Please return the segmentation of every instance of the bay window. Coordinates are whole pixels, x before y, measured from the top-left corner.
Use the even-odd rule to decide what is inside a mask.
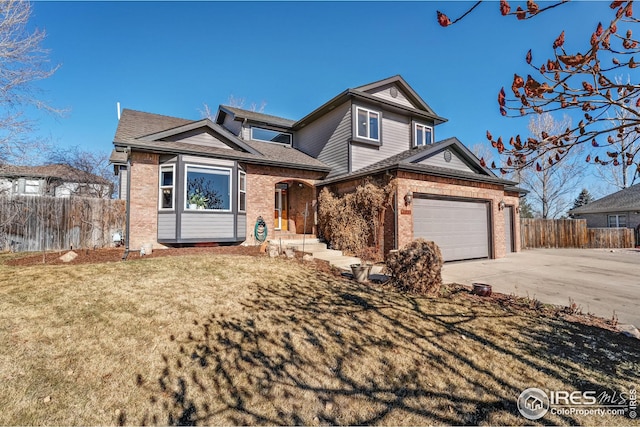
[[[227,211],[231,211],[231,170],[226,168],[203,166],[186,165],[185,193],[185,207],[188,209]]]

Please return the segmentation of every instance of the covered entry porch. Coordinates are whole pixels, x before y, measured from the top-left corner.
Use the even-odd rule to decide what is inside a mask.
[[[273,190],[273,223],[270,224],[273,231],[273,236],[310,235],[316,235],[315,215],[316,207],[315,189],[313,186],[301,181],[292,179],[276,183]]]

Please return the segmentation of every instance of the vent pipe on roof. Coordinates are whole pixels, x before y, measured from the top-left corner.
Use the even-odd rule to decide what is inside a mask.
[[[118,121],[120,120],[121,116],[121,111],[120,102],[117,102],[117,115]]]

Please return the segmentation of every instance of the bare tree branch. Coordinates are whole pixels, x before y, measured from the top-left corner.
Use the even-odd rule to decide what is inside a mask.
[[[28,137],[33,130],[33,122],[24,115],[24,108],[28,106],[54,113],[60,114],[64,111],[53,108],[37,96],[39,92],[35,86],[36,82],[52,76],[59,66],[50,67],[48,57],[48,51],[41,46],[45,36],[45,31],[37,30],[30,33],[27,29],[27,24],[31,14],[30,2],[18,0],[0,0],[0,164],[22,158],[32,142]]]

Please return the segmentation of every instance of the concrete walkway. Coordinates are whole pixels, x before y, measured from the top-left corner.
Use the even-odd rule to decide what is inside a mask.
[[[448,283],[458,283],[468,285],[477,282],[491,284],[494,291],[537,299],[541,302],[565,306],[569,305],[571,299],[582,308],[582,313],[591,313],[610,320],[615,312],[620,324],[632,324],[640,328],[640,250],[630,249],[534,249],[510,254],[504,258],[493,260],[485,260],[448,263],[443,267],[443,282]]]

